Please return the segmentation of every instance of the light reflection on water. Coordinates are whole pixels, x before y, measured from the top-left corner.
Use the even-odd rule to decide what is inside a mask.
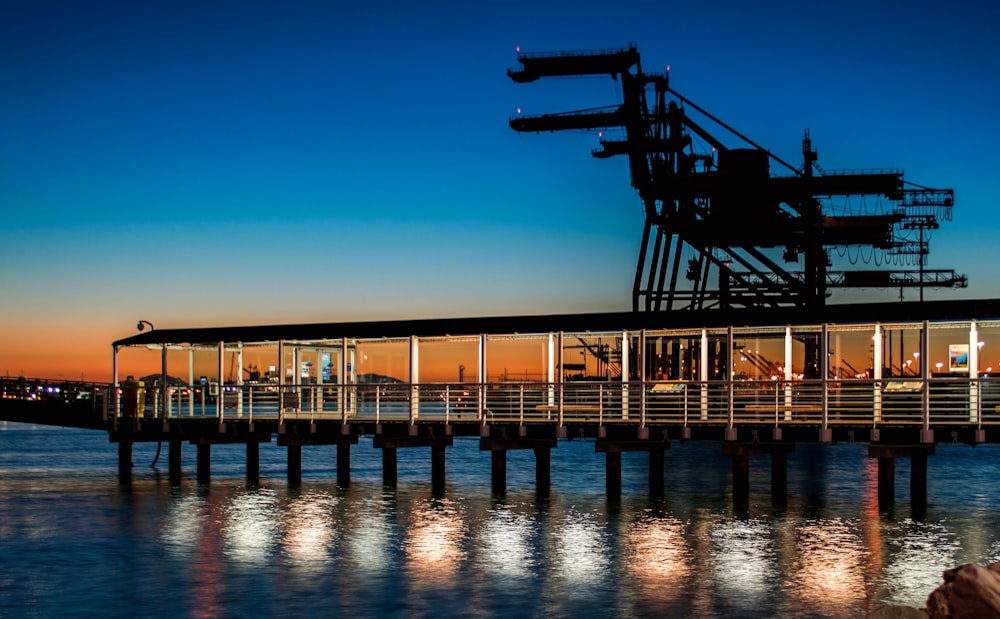
[[[461,564],[466,558],[464,520],[460,506],[453,501],[445,500],[430,500],[418,504],[411,514],[412,519],[407,528],[402,544],[406,559],[405,570],[410,578],[423,586],[448,586],[452,584]]]
[[[529,579],[536,570],[537,562],[532,550],[533,524],[529,516],[516,513],[504,506],[499,506],[489,511],[489,518],[482,526],[478,535],[477,552],[477,564],[489,578],[516,579]]]
[[[866,591],[864,568],[867,558],[860,532],[855,524],[839,519],[805,521],[796,528],[796,539],[792,564],[786,586],[790,592],[795,592],[799,602],[806,605],[822,616],[831,616],[844,607],[844,601]]]
[[[768,583],[774,580],[777,575],[776,554],[771,535],[770,525],[766,522],[754,519],[717,522],[709,526],[708,535],[712,543],[709,552],[709,563],[713,579],[718,585],[718,593],[731,605],[738,608],[760,608],[762,601],[761,596],[765,595],[769,588]]]
[[[888,599],[898,604],[916,597],[926,597],[941,581],[942,571],[948,567],[958,565],[961,547],[954,533],[943,523],[915,522],[906,518],[903,522],[887,524],[883,532],[890,541],[891,558],[887,561],[882,573],[882,586],[889,592]]]
[[[694,552],[685,538],[685,524],[676,518],[645,515],[627,526],[624,544],[625,550],[624,563],[629,580],[637,587],[639,595],[658,606],[673,604],[685,592],[681,585],[694,576]]]
[[[904,492],[891,512],[879,514],[875,493],[876,468],[861,446],[801,447],[789,461],[789,498],[786,507],[772,507],[767,491],[768,465],[754,461],[751,470],[752,499],[748,517],[733,516],[725,486],[706,488],[704,479],[724,479],[729,462],[718,456],[718,444],[678,444],[667,456],[676,462],[662,503],[648,499],[642,460],[623,460],[623,498],[618,504],[603,497],[603,460],[586,441],[563,442],[553,454],[552,495],[536,496],[532,471],[510,471],[508,493],[498,498],[489,491],[489,464],[470,440],[449,449],[446,492],[433,494],[422,454],[395,491],[381,488],[379,453],[368,446],[352,450],[352,485],[338,488],[331,469],[304,465],[302,487],[290,489],[283,479],[283,449],[261,450],[262,482],[258,488],[244,485],[243,450],[213,452],[213,483],[200,486],[187,476],[180,487],[170,487],[164,475],[148,468],[149,453],[137,453],[133,486],[118,486],[115,454],[104,435],[9,425],[0,442],[0,616],[59,615],[68,604],[79,614],[124,617],[355,615],[359,617],[530,616],[862,617],[884,602],[922,606],[944,570],[964,562],[984,563],[1000,559],[1000,450],[940,447],[929,463],[927,514],[912,518]],[[11,454],[22,447],[32,454],[23,470]],[[39,452],[59,462],[46,475]],[[194,471],[194,454],[185,453],[185,471]],[[977,482],[974,493],[960,483],[965,475]],[[906,488],[904,464],[897,485]]]

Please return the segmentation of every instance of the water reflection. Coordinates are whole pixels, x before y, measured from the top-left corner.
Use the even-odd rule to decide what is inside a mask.
[[[705,474],[719,480],[729,474],[729,461],[717,462],[718,444],[687,444],[671,455],[697,462],[671,477],[667,500],[651,508],[644,490],[625,490],[622,503],[611,510],[601,490],[603,465],[577,443],[558,453],[564,467],[577,467],[586,474],[555,476],[551,495],[539,502],[531,492],[509,492],[507,504],[496,504],[477,443],[469,441],[450,447],[446,499],[433,500],[429,485],[406,482],[392,492],[382,488],[379,452],[352,452],[353,484],[344,490],[325,479],[290,488],[284,484],[285,451],[262,446],[263,489],[244,487],[243,451],[220,455],[210,484],[195,484],[187,476],[177,488],[153,472],[136,466],[133,485],[123,491],[115,478],[117,462],[104,437],[72,432],[56,459],[74,458],[81,449],[108,471],[65,480],[62,459],[41,483],[37,462],[0,457],[0,616],[77,614],[91,616],[309,616],[325,614],[384,617],[479,616],[540,616],[857,617],[885,602],[922,606],[944,570],[962,563],[1000,561],[1000,506],[995,475],[1000,450],[941,449],[929,471],[931,492],[925,520],[903,520],[878,508],[876,463],[853,450],[828,454],[843,471],[843,481],[804,492],[811,479],[791,479],[788,505],[772,511],[767,500],[751,503],[752,519],[734,519],[723,489],[705,489]],[[3,443],[8,432],[0,432],[0,453],[16,453],[31,439],[47,450],[51,433],[26,433],[15,443]],[[897,513],[908,513],[904,497]]]
[[[267,489],[258,489],[233,496],[224,508],[222,531],[227,555],[234,560],[251,564],[262,564],[266,562],[276,546],[278,538],[278,525],[281,514],[276,493]]]
[[[204,524],[204,517],[205,504],[204,500],[195,496],[182,496],[178,495],[169,504],[160,534],[162,542],[167,551],[173,554],[181,560],[191,555],[197,547]]]
[[[368,575],[384,572],[390,568],[392,541],[395,537],[389,511],[384,508],[381,500],[359,501],[358,507],[350,511],[344,523],[345,531],[344,551],[351,568]]]
[[[537,562],[532,553],[531,538],[533,529],[532,520],[528,515],[515,513],[509,508],[500,507],[490,510],[488,519],[483,525],[478,536],[478,548],[477,565],[490,576],[512,579],[520,579],[529,578],[535,569]]]
[[[738,608],[758,608],[770,588],[770,583],[780,574],[776,562],[776,554],[771,537],[771,524],[762,520],[739,520],[711,524],[707,537],[711,540],[711,548],[708,559],[717,591],[730,604]]]
[[[336,543],[331,515],[337,504],[337,499],[326,492],[313,492],[293,499],[282,508],[284,528],[282,542],[282,548],[292,562],[299,565],[322,564],[330,561],[336,549]]]
[[[609,566],[610,556],[605,534],[592,513],[581,513],[571,509],[561,521],[555,524],[552,533],[553,547],[548,550],[554,555],[553,576],[573,587],[580,587],[600,583],[605,576]]]
[[[625,552],[624,563],[630,579],[638,587],[640,595],[647,600],[661,604],[673,601],[685,592],[683,583],[688,582],[693,570],[693,552],[684,536],[684,523],[674,517],[648,517],[629,524],[624,540]]]
[[[788,573],[787,585],[792,596],[821,616],[834,616],[854,601],[862,598],[865,590],[864,567],[867,557],[860,532],[856,526],[839,519],[805,521],[796,531],[797,537],[792,565]]]
[[[463,546],[463,539],[465,534],[464,517],[459,505],[453,501],[436,499],[421,502],[415,505],[408,531],[402,545],[406,559],[406,568],[411,578],[422,586],[443,586],[452,584],[459,566],[467,554]]]
[[[942,566],[955,566],[961,562],[958,558],[961,548],[956,535],[947,529],[944,523],[915,522],[910,519],[896,524],[888,524],[882,533],[888,537],[892,550],[891,557],[882,572],[882,585],[891,592],[887,598],[894,603],[922,606],[928,594],[942,582]]]

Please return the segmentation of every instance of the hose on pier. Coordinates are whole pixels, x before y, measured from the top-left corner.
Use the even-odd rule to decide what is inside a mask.
[[[162,445],[162,441],[158,441],[157,451],[155,456],[154,459],[150,465],[151,468],[155,468],[156,465],[160,456]]]

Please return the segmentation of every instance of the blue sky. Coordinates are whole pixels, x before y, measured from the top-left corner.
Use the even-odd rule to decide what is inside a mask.
[[[475,315],[559,313],[628,310],[643,215],[623,159],[595,160],[596,133],[517,135],[506,123],[518,107],[533,114],[616,103],[614,84],[608,77],[513,84],[505,71],[517,66],[515,46],[531,51],[637,46],[646,72],[671,67],[671,86],[784,159],[799,166],[802,133],[809,128],[823,168],[904,168],[908,181],[956,190],[955,218],[933,234],[928,268],[952,268],[970,277],[969,289],[927,293],[928,298],[997,296],[990,252],[1000,221],[993,206],[996,156],[999,45],[981,3],[702,3],[234,2],[7,2],[0,6],[0,192],[4,223],[1,229],[0,373],[77,375],[80,367],[110,366],[110,341],[133,332],[140,317],[162,327]]]

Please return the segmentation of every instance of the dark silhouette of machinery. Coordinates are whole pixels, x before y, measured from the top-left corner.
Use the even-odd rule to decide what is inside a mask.
[[[925,287],[966,287],[966,278],[949,270],[925,270],[929,231],[950,220],[954,197],[952,189],[932,189],[904,181],[903,172],[897,169],[826,171],[820,168],[807,129],[802,144],[803,166],[789,165],[669,87],[668,74],[643,73],[635,45],[626,49],[532,54],[517,52],[521,69],[507,71],[515,83],[531,82],[543,77],[609,75],[620,84],[622,103],[612,107],[512,118],[509,126],[519,132],[574,130],[613,130],[621,135],[613,140],[601,133],[600,148],[591,153],[598,158],[626,155],[632,183],[644,205],[645,221],[633,288],[633,310],[652,310],[758,307],[813,307],[823,305],[833,288],[900,288],[919,288],[921,301]],[[875,269],[831,271],[830,250],[854,262],[917,266],[910,270]],[[705,127],[714,126],[741,141],[739,149],[728,146]],[[788,175],[771,175],[772,161],[787,170]]]

